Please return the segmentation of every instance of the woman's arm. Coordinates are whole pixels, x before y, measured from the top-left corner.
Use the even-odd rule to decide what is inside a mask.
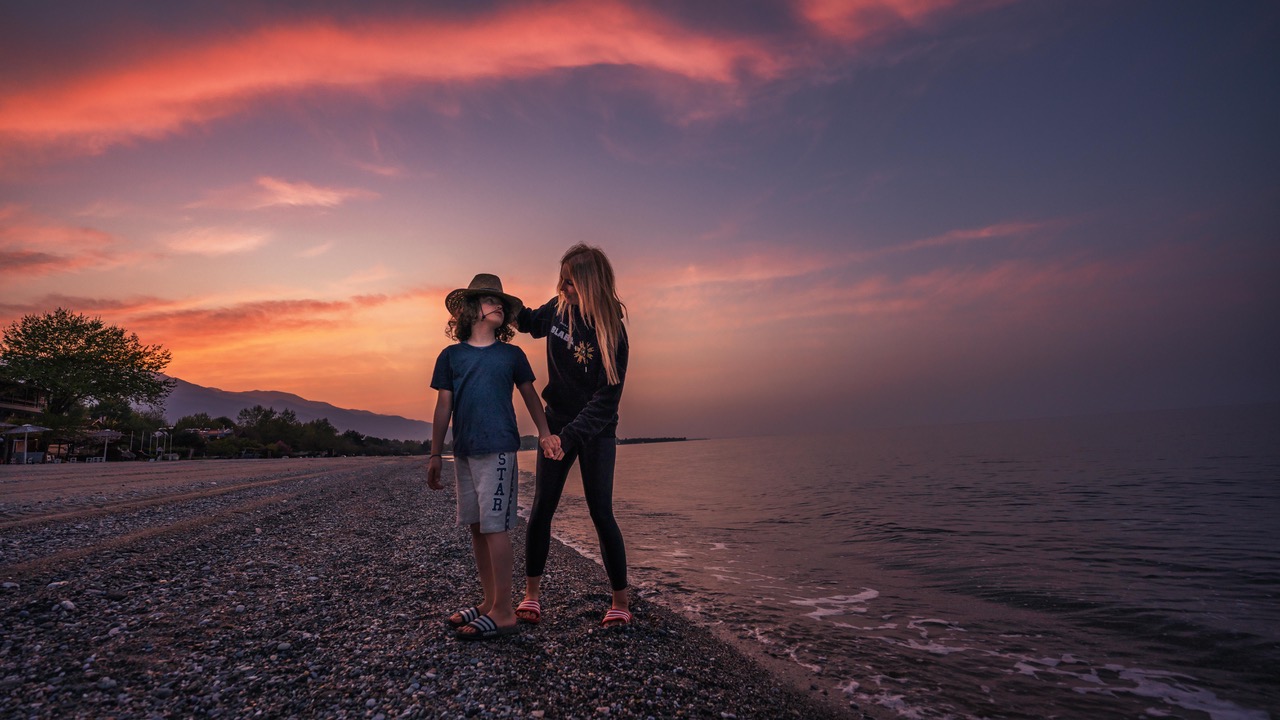
[[[538,309],[522,308],[516,317],[516,327],[518,331],[531,334],[535,338],[545,337],[549,334],[551,326],[555,319],[557,308],[557,299],[553,298]]]

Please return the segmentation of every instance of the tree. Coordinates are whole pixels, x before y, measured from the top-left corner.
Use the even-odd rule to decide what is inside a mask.
[[[68,415],[86,403],[123,402],[159,407],[176,382],[159,375],[171,361],[171,352],[158,345],[143,345],[136,335],[100,320],[59,308],[52,313],[26,316],[10,325],[4,332],[0,352],[0,372],[10,379],[48,392],[47,412],[51,415]]]
[[[219,427],[215,422],[207,413],[202,412],[180,418],[174,425],[175,432],[190,430],[212,429]]]

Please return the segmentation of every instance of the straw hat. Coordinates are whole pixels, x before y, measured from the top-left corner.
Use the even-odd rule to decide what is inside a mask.
[[[510,319],[514,319],[514,314],[519,312],[523,307],[522,301],[518,298],[503,292],[501,280],[495,275],[486,273],[476,274],[467,288],[456,289],[448,294],[445,299],[445,305],[452,316],[456,317],[459,313],[462,301],[467,298],[478,296],[491,296],[498,297],[511,307],[511,315]]]

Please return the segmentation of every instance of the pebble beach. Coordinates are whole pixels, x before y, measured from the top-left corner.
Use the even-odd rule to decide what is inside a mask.
[[[453,491],[429,492],[421,458],[336,458],[0,467],[0,718],[246,718],[861,718],[873,715],[806,688],[649,596],[635,599],[631,627],[607,630],[598,624],[610,601],[601,567],[555,542],[544,581],[542,624],[487,642],[460,643],[443,621],[451,613],[480,599],[467,531],[455,525]],[[523,522],[514,531],[517,576],[523,565]]]

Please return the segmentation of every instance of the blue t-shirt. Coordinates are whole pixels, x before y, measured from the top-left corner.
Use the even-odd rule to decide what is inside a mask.
[[[453,452],[455,456],[472,456],[519,450],[520,441],[512,397],[513,388],[517,385],[534,381],[535,377],[525,354],[519,347],[500,341],[484,347],[476,347],[460,342],[445,348],[438,357],[431,382],[432,389],[452,391],[452,412]]]

